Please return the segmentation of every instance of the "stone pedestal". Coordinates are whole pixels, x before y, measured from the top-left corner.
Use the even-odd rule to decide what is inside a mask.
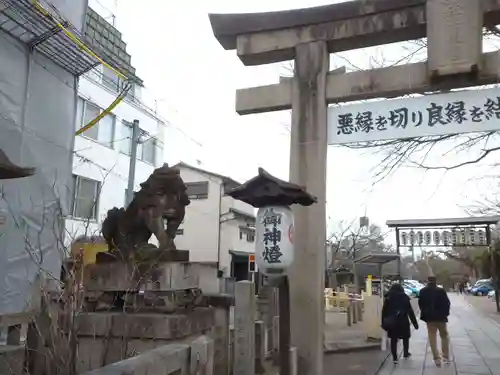
[[[73,318],[77,327],[78,345],[78,358],[77,369],[79,373],[91,370],[126,359],[167,344],[190,344],[202,335],[206,334],[224,341],[223,327],[215,328],[229,324],[228,319],[218,319],[217,308],[203,297],[201,286],[216,284],[216,272],[208,273],[206,265],[187,262],[142,262],[137,264],[116,262],[103,262],[87,266],[84,271],[84,290],[87,310]],[[220,368],[224,368],[224,364],[219,361],[216,365]]]
[[[86,291],[107,291],[111,292],[124,291],[146,291],[150,290],[159,291],[163,291],[180,290],[199,287],[199,276],[197,265],[186,262],[174,262],[131,264],[119,262],[113,262],[111,263],[94,264],[86,266],[84,274],[84,286]]]
[[[87,266],[84,272],[84,286],[86,295],[87,307],[88,311],[118,309],[129,311],[172,313],[199,305],[202,297],[201,282],[206,283],[206,273],[203,273],[203,265],[186,262],[141,263],[137,264],[133,263],[114,262],[108,263],[95,264]],[[212,278],[216,278],[215,271]],[[205,276],[202,280],[201,275]]]

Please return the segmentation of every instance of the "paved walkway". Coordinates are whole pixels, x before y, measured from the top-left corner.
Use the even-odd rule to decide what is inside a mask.
[[[407,360],[401,359],[397,365],[393,364],[391,360],[387,361],[377,375],[500,375],[500,325],[485,317],[477,310],[468,304],[464,297],[449,293],[452,306],[452,314],[449,320],[449,330],[453,363],[439,368],[435,366],[427,339],[427,331],[424,322],[420,322],[420,329],[414,332],[410,342],[411,359]]]

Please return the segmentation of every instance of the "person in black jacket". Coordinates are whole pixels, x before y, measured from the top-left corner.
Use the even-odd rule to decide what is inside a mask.
[[[398,363],[397,347],[398,339],[402,339],[404,352],[403,354],[404,358],[409,358],[411,355],[409,351],[409,340],[411,335],[410,324],[410,320],[416,330],[418,327],[418,323],[411,305],[410,299],[405,293],[403,287],[399,284],[393,284],[385,297],[382,312],[382,328],[387,331],[387,334],[390,339],[391,352],[394,363]]]
[[[441,347],[443,360],[446,364],[450,362],[449,351],[449,339],[447,327],[448,317],[450,313],[450,301],[445,290],[437,286],[435,277],[431,275],[428,279],[428,285],[420,290],[419,295],[419,306],[421,313],[421,320],[427,323],[429,342],[436,366],[441,367],[441,358],[437,346],[437,331],[439,331],[441,342]]]

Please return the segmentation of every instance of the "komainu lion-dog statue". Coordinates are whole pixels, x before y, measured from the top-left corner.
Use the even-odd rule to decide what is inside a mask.
[[[184,219],[186,206],[190,204],[186,191],[186,187],[180,175],[179,169],[164,164],[162,167],[155,169],[148,179],[140,185],[140,190],[134,193],[134,198],[126,208],[119,208],[115,207],[108,211],[107,216],[102,224],[102,234],[108,246],[109,254],[121,260],[126,262],[135,258],[137,252],[153,248],[156,248],[147,242],[153,234],[157,238],[159,245],[157,250],[164,251],[176,250],[174,241],[178,227]],[[165,229],[165,220],[167,224]]]

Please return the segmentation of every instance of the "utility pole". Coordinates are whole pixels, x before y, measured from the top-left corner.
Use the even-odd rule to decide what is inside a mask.
[[[126,197],[126,202],[127,206],[130,204],[133,198],[134,189],[135,175],[137,155],[137,147],[139,143],[140,130],[139,125],[139,120],[133,120],[132,127],[132,134],[131,147],[129,167],[128,181],[128,185]]]

